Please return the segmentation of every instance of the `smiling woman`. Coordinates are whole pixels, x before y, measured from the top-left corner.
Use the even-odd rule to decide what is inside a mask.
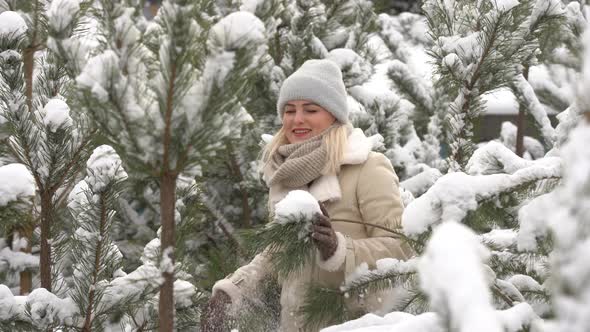
[[[388,159],[380,153],[372,152],[373,141],[365,136],[361,129],[353,129],[348,119],[347,96],[340,69],[335,63],[327,60],[309,60],[283,82],[277,104],[277,111],[283,125],[262,152],[263,176],[269,188],[269,214],[274,214],[276,204],[294,190],[306,190],[322,205],[322,213],[316,216],[310,240],[316,246],[316,258],[305,265],[299,274],[283,278],[278,276],[266,252],[259,254],[248,264],[240,268],[228,277],[216,283],[202,323],[202,331],[218,331],[226,315],[226,306],[230,306],[232,313],[244,312],[244,299],[258,298],[266,278],[276,278],[281,286],[281,313],[280,332],[316,331],[322,326],[309,326],[301,311],[307,286],[311,284],[337,289],[363,262],[374,268],[378,259],[390,257],[405,260],[413,254],[409,246],[382,229],[395,229],[400,227],[403,208],[398,187],[398,179]],[[368,293],[362,301],[350,300],[346,305],[351,312],[370,312],[379,311],[384,294]]]
[[[282,122],[286,137],[289,143],[297,143],[318,135],[330,127],[337,119],[332,114],[319,105],[307,100],[295,100],[286,103]]]

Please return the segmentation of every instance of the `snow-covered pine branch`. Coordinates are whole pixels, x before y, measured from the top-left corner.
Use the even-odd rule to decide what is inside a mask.
[[[286,197],[275,205],[274,221],[259,229],[245,234],[244,241],[251,254],[261,254],[268,255],[277,274],[284,277],[297,273],[314,257],[314,247],[311,240],[312,223],[317,213],[321,213],[317,200],[305,190],[295,190],[288,193]]]
[[[555,140],[555,136],[554,129],[551,123],[544,106],[540,102],[531,86],[521,73],[515,76],[511,86],[519,102],[535,120],[535,124],[540,130],[545,147],[548,149],[552,147]]]
[[[421,287],[428,294],[432,308],[438,313],[443,320],[443,325],[455,330],[464,332],[476,330],[485,331],[503,331],[502,327],[495,318],[494,309],[491,304],[491,295],[488,289],[489,282],[482,263],[489,257],[489,253],[480,243],[473,232],[464,226],[456,222],[454,217],[449,216],[446,222],[436,227],[418,267]],[[454,257],[450,261],[448,257]]]
[[[373,314],[368,314],[358,319],[324,329],[323,332],[397,331],[418,331],[439,332],[451,330],[462,331],[505,331],[518,332],[540,323],[539,318],[528,303],[519,303],[504,310],[495,310],[489,288],[494,281],[483,263],[489,256],[489,252],[479,241],[474,233],[466,227],[453,221],[437,226],[423,256],[418,259],[418,273],[421,288],[428,294],[430,306],[435,312],[422,313],[415,316],[404,312],[395,311],[380,317]],[[515,276],[499,283],[505,285],[504,292],[509,288],[517,292],[532,289],[539,289],[535,284],[525,277]]]
[[[442,177],[423,195],[412,202],[405,210],[402,218],[404,230],[407,234],[416,236],[426,231],[433,225],[449,219],[461,221],[467,216],[468,212],[476,210],[483,201],[497,198],[503,193],[509,193],[524,185],[535,185],[540,181],[560,177],[561,167],[561,160],[557,158],[548,158],[538,161],[525,161],[498,143],[489,143],[490,148],[482,148],[476,152],[468,165],[469,174],[459,172],[446,174]],[[497,170],[503,169],[513,172],[506,174],[489,174],[487,170],[491,168]]]
[[[69,196],[68,206],[72,214],[75,226],[69,246],[76,254],[72,255],[74,274],[73,282],[75,286],[68,294],[76,303],[82,318],[82,331],[89,331],[100,326],[104,319],[107,312],[103,312],[102,299],[104,290],[100,285],[113,277],[113,273],[121,267],[121,254],[111,238],[112,226],[116,219],[115,212],[115,206],[122,182],[127,178],[127,174],[123,168],[120,158],[110,146],[103,145],[96,148],[87,163],[85,179],[79,182]]]
[[[52,1],[47,11],[48,23],[48,35],[47,45],[48,49],[55,54],[59,54],[66,64],[66,69],[70,78],[74,78],[83,66],[86,60],[88,49],[82,44],[80,39],[73,36],[73,30],[77,27],[80,14],[80,7],[78,1],[66,0],[59,0],[57,1]]]

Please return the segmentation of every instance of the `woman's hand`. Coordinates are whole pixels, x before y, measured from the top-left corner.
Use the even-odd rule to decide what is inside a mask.
[[[226,315],[227,306],[231,303],[231,299],[229,295],[224,291],[218,290],[210,299],[205,310],[202,314],[200,323],[202,332],[219,332],[224,331],[224,326]]]
[[[323,260],[326,260],[333,256],[337,248],[338,244],[338,239],[335,232],[332,227],[328,213],[324,205],[318,201],[322,214],[316,214],[316,218],[313,227],[312,238],[314,243],[318,249]]]

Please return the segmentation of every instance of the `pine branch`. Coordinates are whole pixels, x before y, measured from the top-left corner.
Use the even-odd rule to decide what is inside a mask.
[[[347,310],[344,295],[339,291],[315,285],[310,285],[304,296],[304,303],[300,308],[299,313],[302,317],[305,329],[316,329],[321,326],[335,325],[354,318],[354,315]]]
[[[269,255],[271,264],[273,268],[281,277],[286,278],[293,274],[298,273],[302,270],[304,266],[314,258],[315,247],[311,242],[311,224],[305,221],[305,216],[301,215],[299,217],[293,216],[287,219],[284,223],[272,222],[258,229],[244,231],[242,236],[243,240],[242,243],[246,246],[246,250],[253,256],[259,253],[263,253]]]
[[[401,239],[409,243],[410,244],[418,244],[415,239],[413,239],[407,236],[402,232],[398,230],[391,229],[387,227],[381,225],[370,223],[364,221],[360,221],[344,219],[331,219],[331,221],[350,223],[368,226],[380,229],[388,232],[392,234],[397,238]]]
[[[542,195],[551,191],[560,183],[561,179],[556,177],[534,179],[520,183],[516,186],[507,188],[492,195],[486,198],[478,199],[478,209],[469,211],[463,222],[479,233],[485,233],[491,231],[493,227],[506,228],[518,228],[518,222],[514,209],[524,202],[538,196]]]
[[[512,299],[502,291],[498,285],[494,284],[491,288],[492,288],[492,292],[504,301],[506,302],[506,303],[509,307],[513,307],[515,303],[514,303]]]

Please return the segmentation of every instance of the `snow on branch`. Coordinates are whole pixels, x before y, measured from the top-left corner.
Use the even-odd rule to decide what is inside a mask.
[[[415,270],[417,265],[422,288],[429,294],[432,307],[438,312],[429,312],[414,316],[405,312],[391,312],[382,317],[372,314],[367,314],[363,317],[323,329],[322,332],[392,332],[408,332],[412,331],[435,332],[447,331],[450,326],[452,331],[486,331],[518,332],[540,321],[533,309],[528,303],[519,303],[505,310],[496,310],[492,307],[489,286],[490,277],[483,262],[489,256],[489,252],[479,241],[474,233],[461,224],[450,222],[437,227],[424,255],[420,258],[406,262],[385,259],[377,270],[384,271],[388,270],[402,273]],[[528,291],[543,290],[541,286],[528,276],[516,275],[507,281],[499,280],[506,290],[511,289],[521,297],[519,290]],[[350,282],[368,274],[358,272],[351,278]]]
[[[484,175],[502,173],[513,174],[519,170],[530,167],[544,167],[551,168],[556,166],[559,162],[559,158],[555,157],[548,157],[533,161],[524,159],[518,156],[512,151],[502,144],[494,141],[492,141],[476,150],[470,159],[466,167],[466,172],[471,175]]]
[[[51,3],[47,12],[48,23],[51,28],[52,29],[58,32],[62,31],[72,23],[75,19],[75,17],[78,13],[80,11],[79,0],[55,0],[51,2]]]
[[[568,143],[562,148],[562,155],[564,159],[564,170],[563,185],[556,190],[550,213],[545,216],[554,236],[555,244],[553,267],[557,282],[555,286],[556,291],[555,300],[557,307],[556,313],[561,331],[581,332],[586,330],[590,324],[590,265],[587,258],[590,251],[590,171],[590,150],[587,146],[590,141],[590,124],[583,122],[571,133]],[[588,39],[590,47],[590,34]]]
[[[560,160],[557,158],[546,165],[535,165],[521,169],[512,174],[470,175],[460,172],[450,173],[443,176],[423,195],[412,202],[404,211],[402,221],[404,232],[409,235],[417,235],[427,231],[430,226],[449,220],[463,220],[469,211],[475,210],[478,206],[478,202],[488,199],[530,182],[561,176]]]
[[[515,94],[520,104],[523,105],[526,109],[534,118],[543,138],[545,145],[551,147],[555,140],[555,130],[552,125],[545,109],[537,97],[535,92],[532,87],[522,74],[518,74],[514,79],[512,83],[513,85]]]
[[[5,11],[0,14],[0,35],[5,36],[10,36],[11,38],[18,39],[22,37],[26,33],[28,29],[27,25],[25,21],[17,12],[11,11]]]
[[[244,233],[243,242],[251,254],[266,253],[278,274],[285,277],[299,272],[305,264],[311,260],[314,254],[315,250],[311,242],[312,223],[316,214],[322,213],[318,202],[309,192],[301,190],[293,190],[288,193],[286,197],[277,203],[273,222],[258,230]]]
[[[370,292],[395,288],[401,286],[406,286],[412,282],[417,272],[417,267],[418,259],[414,258],[407,261],[402,261],[392,258],[384,258],[376,261],[376,268],[371,270],[366,263],[360,264],[352,274],[346,276],[345,281],[340,287],[340,291],[344,293],[346,297],[361,295]]]
[[[13,296],[10,290],[7,286],[0,284],[0,321],[27,321],[40,330],[45,330],[56,325],[70,325],[73,323],[72,319],[77,312],[77,306],[71,298],[62,299],[42,288],[38,288],[34,290],[27,296]]]
[[[16,163],[8,164],[9,165],[0,166],[0,207],[5,206],[9,203],[27,197],[34,196],[36,188],[34,179],[32,175],[25,165]]]
[[[500,323],[495,316],[495,311],[491,303],[491,297],[483,263],[489,256],[489,252],[479,241],[475,234],[465,226],[455,222],[448,222],[437,227],[434,231],[418,267],[421,286],[429,295],[431,305],[447,322],[446,326],[450,326],[454,330],[464,332],[474,331],[491,332],[500,332],[504,331]]]
[[[423,171],[401,182],[400,183],[400,187],[405,189],[411,192],[414,197],[422,195],[425,192],[443,175],[437,168],[424,167],[427,168]]]
[[[39,257],[34,255],[19,251],[14,251],[7,247],[0,250],[0,273],[7,270],[10,271],[20,272],[26,270],[39,268]]]
[[[555,197],[555,193],[548,193],[535,198],[522,207],[518,212],[518,216],[520,228],[517,239],[517,247],[519,251],[538,251],[538,241],[548,235],[549,231],[549,220],[547,220],[547,216],[552,208]]]

